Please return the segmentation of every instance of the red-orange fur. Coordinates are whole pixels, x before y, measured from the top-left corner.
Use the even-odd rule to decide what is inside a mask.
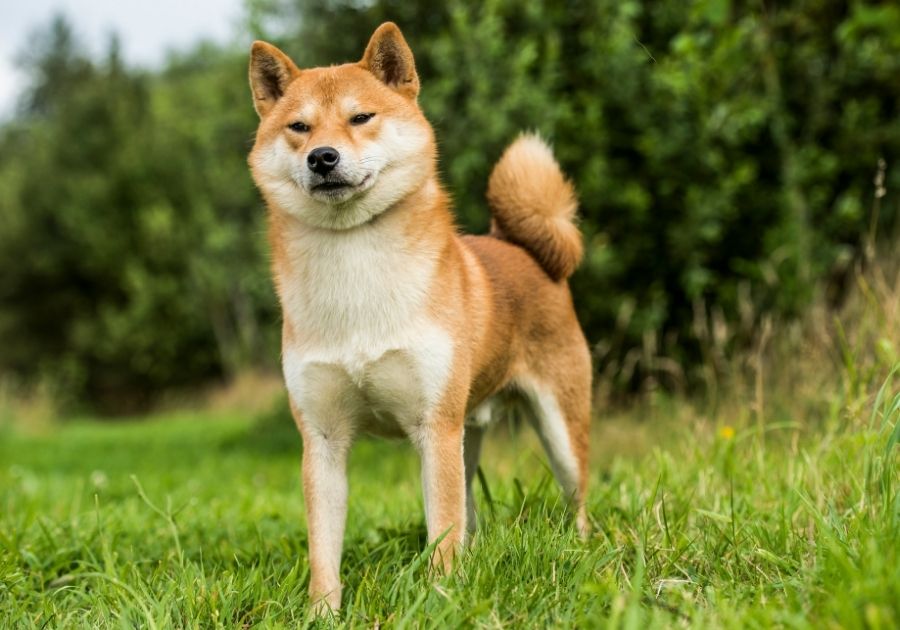
[[[523,135],[506,150],[490,176],[487,193],[498,235],[527,249],[554,280],[567,279],[574,271],[583,256],[582,237],[574,223],[577,204],[574,188],[564,177],[547,146],[534,135]]]
[[[376,30],[360,63],[300,71],[284,54],[266,43],[254,43],[250,73],[254,102],[261,120],[250,164],[268,205],[274,281],[285,310],[283,337],[285,353],[319,339],[320,333],[288,310],[288,294],[312,281],[303,257],[313,255],[295,244],[297,238],[314,238],[321,228],[309,226],[279,200],[278,189],[264,179],[268,149],[281,139],[298,155],[336,139],[351,147],[379,141],[384,121],[393,118],[418,127],[427,143],[417,156],[420,178],[407,194],[363,225],[349,229],[376,229],[399,239],[403,249],[435,268],[424,308],[428,320],[452,337],[452,363],[440,400],[415,433],[418,448],[432,463],[429,482],[438,491],[429,536],[449,530],[438,547],[437,562],[447,569],[466,532],[465,493],[461,452],[466,415],[491,396],[513,389],[524,376],[546,385],[564,415],[567,435],[579,468],[575,497],[579,526],[584,532],[591,375],[589,351],[576,317],[567,280],[583,255],[580,235],[574,223],[576,202],[573,186],[562,176],[548,149],[533,136],[522,137],[507,150],[492,174],[487,195],[497,224],[493,236],[458,236],[448,198],[438,181],[433,133],[416,102],[419,83],[411,53],[397,27],[389,23]],[[310,525],[311,597],[336,608],[340,601],[340,588],[329,562],[315,550],[322,526],[316,512],[323,483],[304,453],[304,488]],[[349,125],[340,109],[342,95],[353,94],[379,115],[363,127]],[[311,132],[302,137],[284,130],[311,99],[317,103]],[[314,438],[301,410],[292,399],[292,408],[305,445]],[[377,421],[362,414],[359,429],[380,430]],[[379,361],[391,359],[389,350]]]

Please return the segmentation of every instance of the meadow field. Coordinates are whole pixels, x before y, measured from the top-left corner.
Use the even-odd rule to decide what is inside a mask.
[[[895,373],[879,389],[835,390],[805,401],[806,415],[767,417],[724,404],[713,414],[687,402],[656,395],[628,411],[598,415],[594,425],[593,471],[589,507],[594,532],[585,543],[577,538],[535,438],[512,423],[497,426],[487,443],[477,495],[480,529],[453,573],[443,578],[430,577],[416,456],[406,443],[362,439],[353,452],[350,465],[351,494],[343,570],[345,606],[339,618],[320,622],[358,627],[793,627],[892,628],[900,624],[900,481],[897,464],[900,400]],[[300,442],[281,404],[258,416],[206,411],[174,413],[117,424],[76,417],[47,432],[4,426],[0,448],[0,614],[4,627],[79,628],[205,628],[298,627],[315,622],[308,613],[306,537],[299,473]]]

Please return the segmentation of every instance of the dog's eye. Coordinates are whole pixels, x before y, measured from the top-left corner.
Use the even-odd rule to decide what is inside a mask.
[[[302,122],[295,122],[288,125],[288,128],[295,132],[299,133],[308,132],[310,129],[309,125]]]
[[[360,125],[365,123],[372,119],[376,115],[373,113],[362,113],[354,116],[350,119],[350,123],[354,125]]]

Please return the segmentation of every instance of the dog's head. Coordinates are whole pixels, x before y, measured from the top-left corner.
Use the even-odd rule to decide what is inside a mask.
[[[250,66],[250,81],[255,107],[261,119],[249,161],[254,179],[269,203],[312,226],[331,229],[348,229],[366,223],[423,185],[434,169],[435,147],[433,132],[415,101],[420,87],[412,53],[396,24],[386,22],[375,31],[360,62],[336,66],[301,70],[279,49],[262,41],[253,43]]]

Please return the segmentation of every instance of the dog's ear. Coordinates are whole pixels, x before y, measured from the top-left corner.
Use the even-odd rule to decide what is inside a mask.
[[[392,22],[385,22],[376,29],[367,46],[360,65],[371,72],[381,81],[399,93],[411,99],[415,99],[419,91],[419,80],[415,68],[414,58],[411,50],[397,25]]]
[[[300,71],[287,55],[273,45],[260,41],[255,41],[252,46],[249,72],[250,84],[253,96],[255,108],[260,117],[265,116],[283,95],[288,85],[299,75]]]

